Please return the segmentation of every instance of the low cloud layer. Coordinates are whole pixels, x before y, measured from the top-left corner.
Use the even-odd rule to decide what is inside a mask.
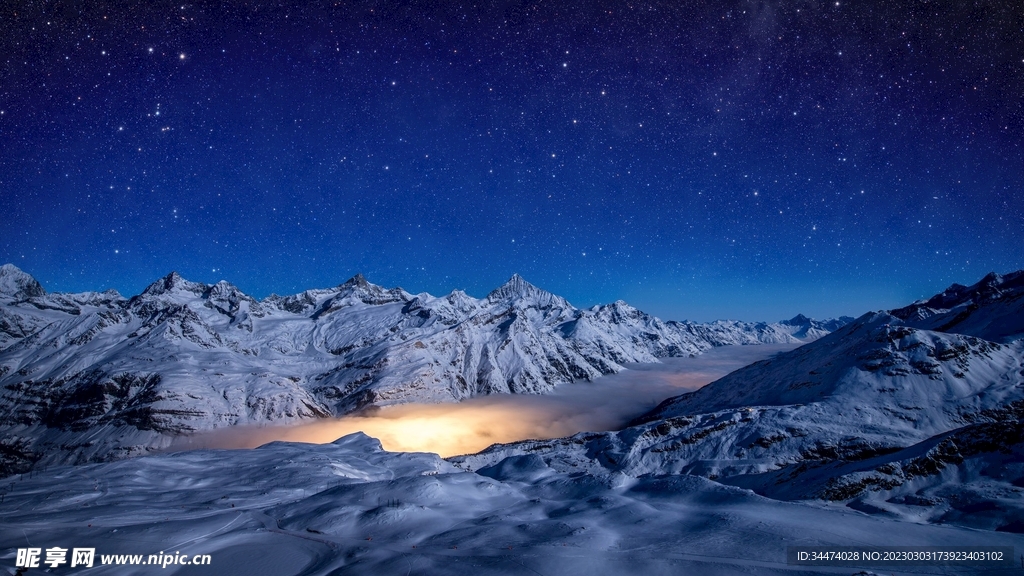
[[[384,408],[369,416],[351,416],[288,427],[238,427],[190,437],[174,445],[172,449],[225,448],[253,448],[271,441],[327,443],[354,432],[361,431],[380,440],[385,449],[393,451],[432,452],[445,456],[478,452],[491,444],[567,436],[583,431],[602,431],[618,429],[630,420],[651,409],[666,398],[696,389],[738,368],[793,347],[789,345],[724,346],[694,358],[671,358],[660,364],[631,365],[628,370],[589,382],[560,386],[554,393],[545,395],[495,395],[475,398],[456,404],[409,404]]]

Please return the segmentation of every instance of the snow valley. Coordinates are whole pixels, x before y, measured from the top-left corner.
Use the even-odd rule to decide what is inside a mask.
[[[721,346],[694,357],[668,358],[659,363],[629,364],[627,370],[588,382],[562,386],[547,394],[495,394],[470,398],[457,403],[422,404],[409,403],[337,418],[325,418],[303,425],[222,428],[206,433],[177,438],[169,449],[224,448],[252,448],[276,440],[327,443],[352,432],[364,432],[380,440],[384,448],[391,451],[432,452],[447,456],[477,452],[494,443],[565,436],[581,431],[617,430],[634,417],[655,407],[661,400],[701,386],[738,368],[776,353],[794,348],[798,344],[766,344],[757,346]]]
[[[0,545],[11,561],[18,546],[90,546],[105,554],[209,554],[213,565],[172,567],[181,574],[615,574],[854,573],[858,568],[796,566],[786,562],[790,546],[994,546],[1024,550],[1024,272],[990,276],[899,309],[824,323],[801,318],[774,324],[661,322],[620,302],[582,311],[516,277],[481,300],[457,292],[442,298],[381,289],[357,277],[336,288],[256,302],[226,284],[198,285],[170,275],[131,300],[112,294],[46,294],[32,278],[8,265],[0,278],[4,299],[3,400],[7,467],[34,466],[34,472],[9,475],[0,509]],[[571,392],[587,411],[586,387],[607,400],[611,389],[645,377],[663,379],[620,411],[602,413],[610,422],[657,401],[655,390],[670,396],[629,423],[557,437],[495,444],[479,452],[446,458],[427,453],[389,452],[375,439],[357,432],[327,444],[273,442],[254,449],[196,450],[135,457],[197,431],[264,422],[297,423],[432,402],[489,402],[495,394]],[[649,366],[668,357],[723,353],[712,349],[731,344],[772,344],[753,362],[703,385],[671,371]],[[1004,564],[884,567],[883,573],[1017,573]],[[124,573],[124,566],[102,565],[96,573]],[[515,419],[512,409],[492,418]]]
[[[582,310],[516,276],[481,300],[457,291],[441,298],[375,286],[359,275],[336,287],[256,301],[225,281],[211,286],[187,281],[173,272],[129,300],[116,293],[48,294],[33,278],[9,264],[0,268],[0,402],[5,412],[0,472],[21,472],[35,464],[76,463],[132,457],[168,447],[174,438],[231,426],[305,423],[373,408],[408,403],[450,403],[482,395],[546,393],[557,387],[621,371],[625,363],[654,362],[666,357],[695,355],[715,347],[734,344],[795,343],[820,336],[845,323],[846,319],[819,322],[800,317],[785,323],[718,322],[709,324],[661,321],[621,302]]]

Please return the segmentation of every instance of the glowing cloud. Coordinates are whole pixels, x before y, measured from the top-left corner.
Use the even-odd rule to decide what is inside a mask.
[[[663,364],[632,365],[629,370],[588,383],[582,382],[562,387],[549,395],[497,395],[474,398],[455,404],[408,404],[381,408],[368,415],[350,416],[288,427],[232,428],[190,437],[175,444],[172,449],[218,448],[252,448],[273,441],[328,443],[348,434],[360,431],[379,439],[386,450],[392,451],[433,452],[446,456],[478,452],[491,444],[566,436],[583,431],[600,431],[617,429],[633,418],[652,408],[665,398],[696,389],[742,366],[784,350],[791,349],[793,345],[765,345],[759,346],[718,348],[696,358],[667,359]]]

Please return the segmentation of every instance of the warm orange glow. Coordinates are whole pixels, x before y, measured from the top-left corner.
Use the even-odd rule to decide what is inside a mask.
[[[382,408],[371,416],[353,416],[288,427],[237,428],[218,431],[190,438],[174,448],[251,448],[273,441],[289,441],[313,443],[328,443],[348,434],[360,431],[379,439],[386,451],[433,452],[446,456],[477,452],[495,443],[511,442],[524,439],[539,439],[566,436],[584,430],[609,429],[614,421],[595,417],[593,413],[584,413],[574,416],[563,413],[564,405],[542,401],[543,397],[502,397],[497,401],[487,398],[472,399],[456,404],[440,404],[434,405],[410,404]]]
[[[567,436],[583,431],[600,431],[617,429],[633,418],[652,408],[665,398],[696,389],[743,365],[792,346],[751,346],[714,350],[698,358],[672,359],[664,364],[635,366],[630,370],[589,383],[568,384],[549,395],[497,395],[473,398],[456,404],[407,404],[382,408],[369,416],[351,416],[288,427],[234,428],[188,438],[173,448],[252,448],[275,440],[315,443],[328,443],[348,434],[361,431],[380,440],[384,448],[389,451],[434,452],[444,456],[475,453],[493,444],[529,439],[543,439]]]
[[[508,442],[530,438],[549,438],[570,435],[581,430],[580,419],[567,418],[553,406],[544,406],[530,398],[521,398],[524,402],[488,402],[486,398],[471,400],[457,404],[428,405],[412,404],[384,408],[371,417],[351,417],[288,428],[280,439],[319,443],[330,442],[349,433],[361,431],[380,440],[385,449],[392,451],[433,452],[446,456],[477,452],[495,443]]]

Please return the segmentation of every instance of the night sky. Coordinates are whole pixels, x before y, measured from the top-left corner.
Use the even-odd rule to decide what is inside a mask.
[[[581,307],[621,299],[664,318],[776,320],[802,312],[819,318],[902,305],[956,282],[972,283],[988,272],[1024,269],[1024,5],[1016,1],[777,2],[499,2],[480,4],[434,2],[344,2],[316,7],[223,3],[4,2],[0,17],[0,261],[17,264],[53,291],[116,289],[130,296],[172,269],[197,282],[227,279],[256,297],[335,285],[360,271],[374,283],[441,295],[457,287],[481,297],[515,272]]]

